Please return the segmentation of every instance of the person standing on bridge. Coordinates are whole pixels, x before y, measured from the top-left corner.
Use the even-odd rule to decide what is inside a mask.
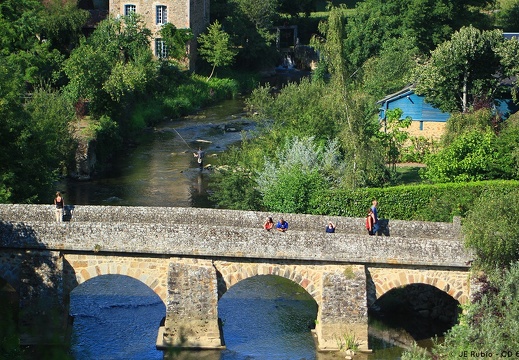
[[[365,225],[368,232],[368,235],[373,235],[373,212],[371,208],[369,208],[368,211],[366,218],[366,223]]]
[[[56,221],[57,223],[61,223],[63,219],[64,200],[59,191],[57,191],[55,197],[54,201],[55,209],[55,213]]]
[[[276,229],[281,232],[286,232],[288,229],[288,223],[281,217],[276,226]]]
[[[373,225],[372,234],[377,236],[380,229],[380,227],[377,208],[378,204],[378,203],[376,199],[372,201],[371,212],[372,210]]]

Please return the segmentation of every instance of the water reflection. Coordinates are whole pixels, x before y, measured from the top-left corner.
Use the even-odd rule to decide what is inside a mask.
[[[315,348],[311,330],[314,326],[317,313],[317,305],[313,298],[300,286],[282,277],[264,275],[254,277],[244,280],[230,288],[219,301],[219,315],[223,323],[223,332],[227,350],[222,352],[221,360],[242,359],[315,359]]]

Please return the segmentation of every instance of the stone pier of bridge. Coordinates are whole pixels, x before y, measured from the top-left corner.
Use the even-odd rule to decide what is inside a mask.
[[[470,300],[469,260],[473,257],[464,249],[461,239],[459,223],[440,223],[389,221],[385,236],[371,237],[364,233],[363,219],[289,214],[272,214],[283,217],[291,224],[287,233],[263,231],[262,224],[267,213],[209,209],[100,206],[76,206],[69,208],[70,220],[61,225],[54,223],[53,208],[45,205],[0,205],[0,280],[6,281],[20,295],[20,311],[28,316],[20,321],[26,323],[31,316],[43,316],[50,305],[68,315],[69,294],[74,288],[96,276],[115,274],[133,277],[150,287],[163,301],[166,307],[165,322],[159,329],[158,347],[223,348],[224,339],[218,317],[218,301],[222,295],[240,281],[259,275],[273,275],[283,277],[300,285],[317,303],[318,311],[314,329],[319,350],[338,350],[339,339],[351,333],[362,348],[368,349],[368,308],[381,296],[392,289],[417,283],[433,286],[447,293],[462,304]],[[324,227],[329,219],[342,225],[334,234],[324,233]],[[241,224],[238,228],[228,224]]]

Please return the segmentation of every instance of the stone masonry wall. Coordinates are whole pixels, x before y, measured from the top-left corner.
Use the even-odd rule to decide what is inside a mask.
[[[197,348],[217,348],[222,346],[218,321],[218,311],[217,282],[216,271],[210,261],[194,259],[176,259],[169,264],[168,279],[168,292],[166,308],[166,318],[164,327],[163,338],[164,343],[170,346]]]
[[[14,255],[48,252],[58,272],[47,271],[49,276],[64,276],[61,292],[68,293],[74,286],[95,276],[106,274],[117,274],[131,276],[144,282],[166,302],[167,313],[163,336],[165,343],[198,347],[219,347],[217,301],[224,291],[240,281],[252,276],[265,274],[282,276],[299,284],[315,299],[319,306],[316,328],[320,349],[337,348],[337,338],[353,332],[359,341],[367,345],[367,307],[375,299],[393,288],[413,283],[426,283],[445,291],[462,303],[469,297],[466,275],[472,255],[464,249],[459,233],[459,224],[412,222],[392,222],[391,236],[367,236],[363,228],[363,219],[347,218],[332,218],[341,227],[335,234],[326,234],[323,229],[329,217],[305,215],[282,214],[291,226],[286,233],[264,231],[261,226],[267,213],[242,211],[182,208],[87,206],[69,206],[70,220],[61,224],[54,223],[53,208],[49,205],[0,205],[0,276],[9,281],[22,278],[9,269],[17,265],[7,260]]]
[[[168,207],[95,206],[67,205],[67,212],[70,216],[70,222],[91,222],[102,223],[107,222],[177,224],[196,224],[212,226],[229,226],[236,224],[241,228],[252,228],[261,229],[266,217],[271,215],[276,222],[281,215],[288,221],[290,230],[295,230],[323,232],[326,225],[329,220],[333,221],[337,226],[336,234],[365,234],[365,223],[364,218],[358,218],[296,214],[267,213],[263,212],[196,208]],[[422,238],[461,239],[461,227],[459,222],[449,223],[414,221],[388,220],[389,236]],[[52,222],[54,218],[54,210],[52,205],[19,205],[0,204],[0,220],[19,222]]]

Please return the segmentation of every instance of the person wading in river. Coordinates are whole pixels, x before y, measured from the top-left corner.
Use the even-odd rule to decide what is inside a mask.
[[[203,168],[203,159],[205,155],[205,154],[204,150],[203,152],[200,146],[198,150],[198,151],[194,153],[193,153],[196,158],[199,165],[200,170],[204,169]]]

